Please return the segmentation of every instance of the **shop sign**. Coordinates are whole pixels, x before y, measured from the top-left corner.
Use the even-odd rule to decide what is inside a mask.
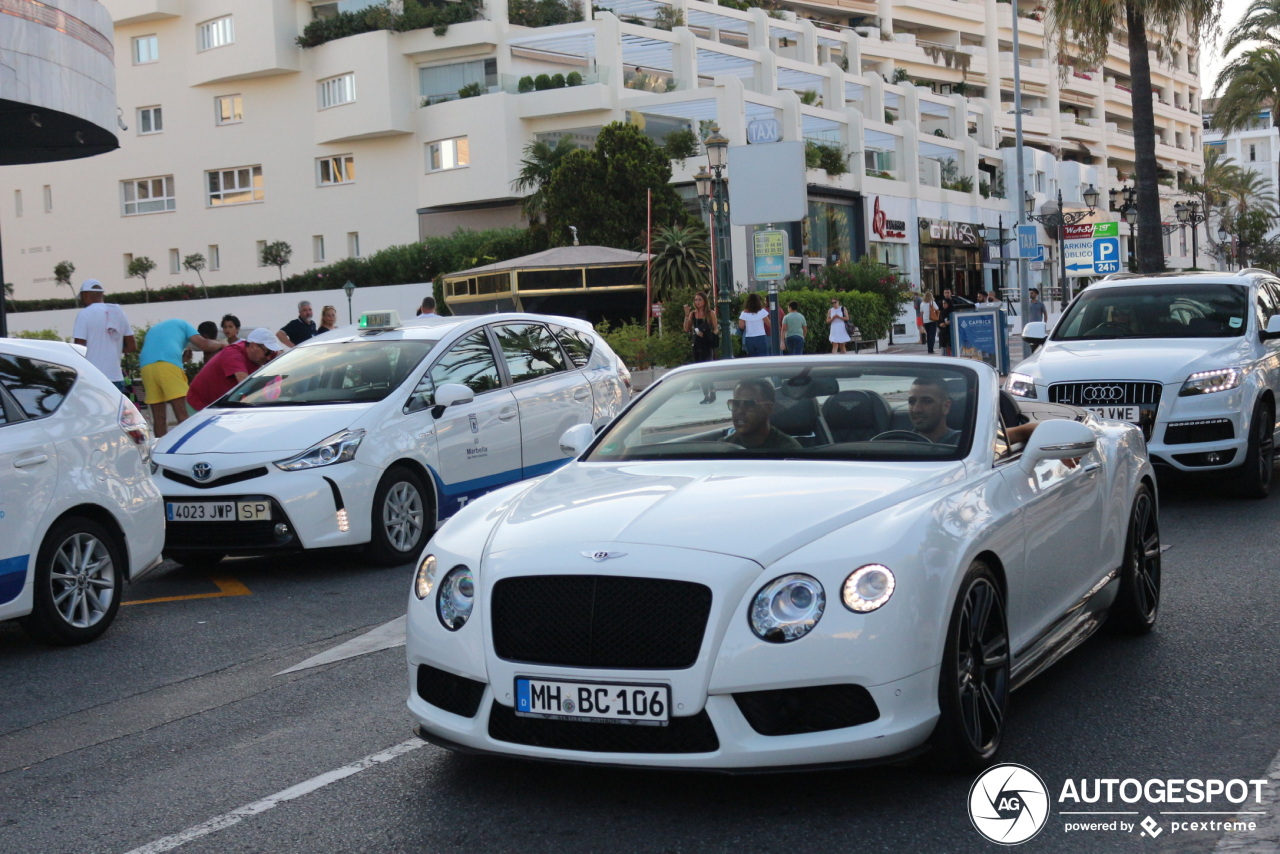
[[[873,201],[871,215],[871,230],[878,242],[907,242],[907,200],[897,198],[876,196]]]
[[[930,220],[921,218],[918,222],[921,242],[925,243],[969,247],[978,247],[981,243],[977,226],[971,223],[954,222],[945,220]]]

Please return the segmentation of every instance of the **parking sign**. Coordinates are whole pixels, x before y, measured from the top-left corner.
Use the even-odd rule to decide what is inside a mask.
[[[1101,275],[1120,272],[1120,245],[1118,237],[1094,238],[1094,274]]]

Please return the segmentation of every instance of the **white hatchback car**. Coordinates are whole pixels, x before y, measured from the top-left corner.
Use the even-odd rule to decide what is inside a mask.
[[[1264,270],[1246,270],[1234,273],[1167,274],[1152,276],[1116,275],[1090,285],[1068,308],[1049,335],[1043,324],[1028,324],[1022,336],[1045,345],[1011,372],[1005,387],[1017,397],[1083,406],[1101,417],[1129,421],[1142,427],[1154,465],[1189,473],[1214,473],[1230,475],[1239,494],[1251,497],[1267,496],[1272,479],[1278,391],[1280,387],[1280,278]]]
[[[156,479],[165,497],[167,520],[166,556],[185,564],[210,564],[230,553],[257,554],[362,544],[374,562],[393,564],[413,560],[439,523],[468,501],[502,485],[554,470],[569,459],[558,440],[567,427],[584,421],[599,426],[610,421],[630,398],[630,373],[585,320],[524,314],[419,318],[401,323],[393,311],[365,314],[358,325],[315,337],[261,367],[239,386],[165,436],[155,447]]]
[[[82,355],[83,349],[65,343],[0,338],[0,517],[0,620],[20,619],[23,627],[37,639],[68,645],[93,640],[104,632],[117,614],[124,584],[159,562],[164,538],[164,519],[160,495],[148,471],[148,428],[139,411]]]

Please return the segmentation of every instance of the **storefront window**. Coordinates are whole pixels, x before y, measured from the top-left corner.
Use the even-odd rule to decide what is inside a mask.
[[[853,256],[853,203],[810,199],[808,225],[809,230],[808,255],[821,258],[830,263],[856,260]]]
[[[907,254],[909,246],[904,243],[894,243],[872,242],[868,244],[868,255],[872,260],[894,268],[900,275],[905,276],[909,274],[909,266]]]

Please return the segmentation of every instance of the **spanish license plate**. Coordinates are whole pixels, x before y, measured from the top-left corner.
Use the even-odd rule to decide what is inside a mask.
[[[1139,423],[1139,415],[1140,407],[1135,405],[1129,406],[1099,406],[1085,407],[1100,418],[1115,420],[1127,421],[1135,424]]]
[[[249,500],[247,501],[212,501],[166,502],[166,517],[168,521],[187,522],[237,522],[271,520],[271,505],[269,501],[261,500]]]
[[[643,725],[666,726],[670,713],[670,688],[666,685],[554,681],[518,677],[515,681],[516,695],[515,712],[518,716]]]

